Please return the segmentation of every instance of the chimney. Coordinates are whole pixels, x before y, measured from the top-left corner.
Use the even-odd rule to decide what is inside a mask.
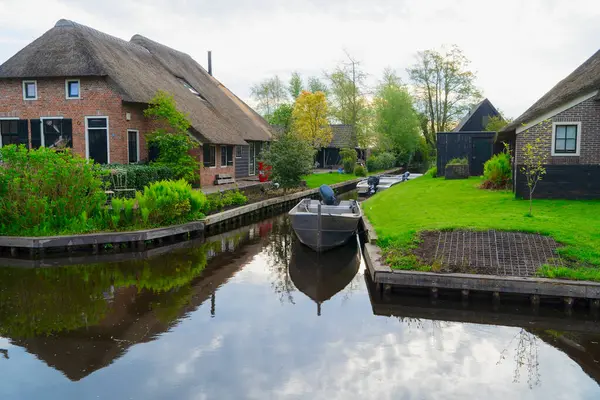
[[[208,72],[212,77],[212,53],[209,49],[208,54]]]

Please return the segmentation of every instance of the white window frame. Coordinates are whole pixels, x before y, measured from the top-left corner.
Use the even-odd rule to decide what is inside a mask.
[[[88,119],[97,119],[102,118],[106,120],[107,126],[106,131],[107,129],[107,164],[110,164],[110,133],[109,116],[85,116],[85,141],[86,159],[89,159],[89,145],[88,128],[89,130],[88,123]]]
[[[40,130],[41,142],[41,146],[45,147],[44,127],[44,120],[53,119],[62,119],[65,117],[61,116],[57,116],[53,117],[48,116],[46,117],[40,117]]]
[[[68,79],[66,80],[65,81],[65,97],[68,101],[69,100],[81,99],[81,84],[79,79]],[[78,85],[78,96],[76,97],[70,97],[69,94],[69,83],[73,83],[71,82],[76,82]]]
[[[227,155],[227,145],[221,145],[220,148],[221,153],[220,156],[220,164],[221,162],[220,168],[234,167],[234,159],[235,157],[232,158],[232,165],[228,165],[229,158],[228,160]],[[222,165],[222,158],[223,150],[225,153],[225,165]]]
[[[581,122],[569,121],[563,121],[561,122],[553,122],[552,127],[551,156],[561,157],[565,157],[580,156],[580,147],[582,135]],[[575,153],[556,153],[555,149],[556,135],[556,130],[557,126],[562,126],[565,125],[577,125],[577,136],[576,149]]]
[[[22,83],[22,90],[23,98],[25,101],[29,101],[38,100],[38,87],[37,80],[23,80]],[[33,98],[27,98],[26,95],[26,85],[30,83],[33,83],[35,86],[35,97]]]
[[[140,147],[139,134],[139,130],[135,129],[127,129],[127,135],[128,159],[128,163],[131,164],[131,160],[129,160],[129,133],[131,132],[135,132],[136,134],[136,151],[137,159],[136,163],[139,163],[140,159]]]
[[[15,117],[0,117],[0,121],[5,120],[18,120],[21,118]],[[0,148],[3,147],[2,139],[1,124],[0,127]]]

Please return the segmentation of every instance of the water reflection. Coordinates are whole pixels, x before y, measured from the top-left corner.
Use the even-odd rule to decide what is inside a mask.
[[[542,311],[536,315],[509,305],[492,310],[490,305],[465,307],[459,302],[404,296],[380,297],[364,274],[356,245],[317,257],[294,241],[287,218],[277,218],[204,240],[194,241],[146,259],[53,268],[21,269],[0,267],[0,372],[3,377],[0,394],[1,399],[130,398],[136,399],[353,398],[462,398],[466,397],[507,398],[599,398],[600,329],[596,321],[574,315],[570,318]]]

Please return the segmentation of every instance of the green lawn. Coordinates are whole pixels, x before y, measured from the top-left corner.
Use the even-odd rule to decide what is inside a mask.
[[[309,188],[318,188],[323,184],[330,185],[358,178],[360,178],[353,174],[342,174],[335,172],[330,173],[326,173],[314,174],[306,175],[301,178],[306,181]]]
[[[410,251],[418,242],[418,232],[425,230],[445,230],[458,228],[480,230],[490,229],[538,233],[551,236],[564,246],[559,250],[562,257],[570,264],[570,268],[554,268],[545,266],[538,271],[541,276],[575,279],[600,280],[600,201],[538,200],[534,200],[532,217],[527,216],[529,203],[523,200],[516,200],[511,191],[491,191],[479,189],[480,178],[447,181],[441,178],[422,177],[393,187],[364,201],[363,209],[376,230],[379,238],[379,243],[393,268],[431,270],[431,266],[421,265]]]

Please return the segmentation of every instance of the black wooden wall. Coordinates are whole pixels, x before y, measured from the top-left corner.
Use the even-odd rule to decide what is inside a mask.
[[[472,140],[475,138],[479,139],[479,138],[489,140],[490,150],[490,155],[493,154],[493,148],[494,144],[495,132],[441,132],[437,134],[437,173],[439,177],[445,174],[445,167],[448,162],[454,158],[466,158],[470,161],[472,158]]]
[[[241,178],[249,176],[249,166],[248,168],[249,160],[249,146],[247,145],[245,146],[238,146],[242,148],[241,158],[236,157],[237,153],[234,150],[235,164],[235,178]]]
[[[558,199],[600,199],[600,165],[546,165],[546,173],[537,185],[533,195],[534,198]],[[522,166],[517,166],[517,177],[515,187],[517,197],[529,199],[529,190],[527,186],[525,176],[521,171]]]

